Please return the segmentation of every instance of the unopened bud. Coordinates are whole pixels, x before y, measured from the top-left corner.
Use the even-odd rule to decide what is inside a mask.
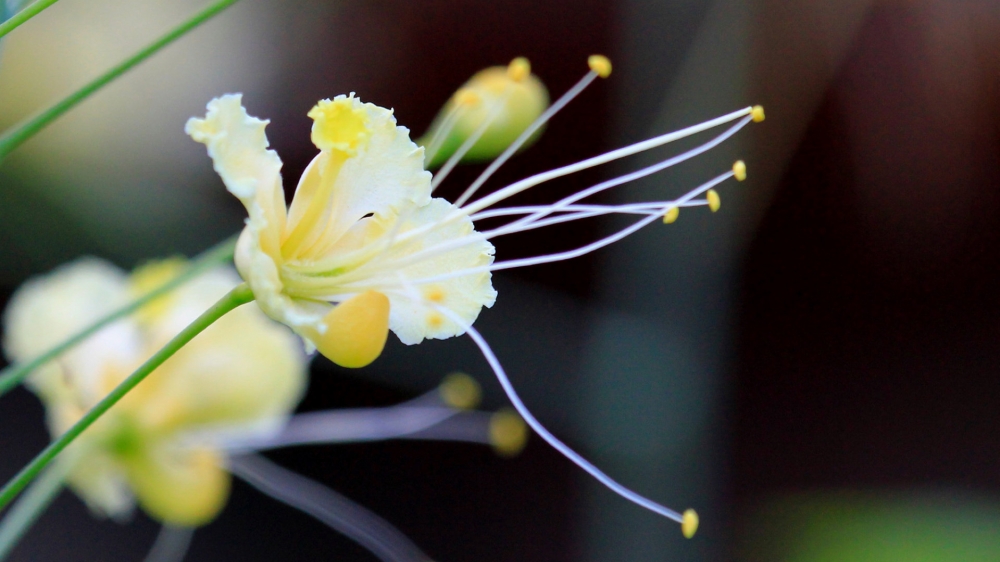
[[[471,137],[481,130],[481,136],[460,160],[465,163],[492,160],[502,153],[549,106],[549,95],[543,83],[531,71],[527,60],[519,57],[506,67],[491,67],[478,72],[449,99],[418,144],[425,148],[425,162],[428,169],[438,168]],[[524,146],[530,145],[541,133],[537,133]]]

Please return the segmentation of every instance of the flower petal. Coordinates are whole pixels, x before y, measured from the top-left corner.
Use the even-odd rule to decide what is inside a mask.
[[[249,217],[248,226],[256,235],[262,250],[276,260],[280,258],[279,247],[281,234],[284,228],[286,210],[280,175],[281,162],[275,151],[266,149],[269,145],[264,130],[268,122],[249,116],[241,104],[241,94],[228,94],[210,101],[207,106],[208,111],[204,119],[191,118],[186,124],[185,131],[196,141],[206,145],[216,171],[220,175],[229,191],[241,200],[248,210]]]

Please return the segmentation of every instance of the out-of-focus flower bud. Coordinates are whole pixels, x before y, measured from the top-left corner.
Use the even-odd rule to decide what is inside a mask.
[[[531,73],[527,58],[515,58],[507,67],[491,67],[478,72],[452,96],[435,119],[428,131],[417,143],[426,148],[425,160],[427,169],[437,168],[456,152],[466,141],[475,136],[480,137],[461,158],[461,162],[476,162],[494,159],[514,141],[549,105],[549,95],[543,83]],[[524,145],[531,145],[534,138]]]

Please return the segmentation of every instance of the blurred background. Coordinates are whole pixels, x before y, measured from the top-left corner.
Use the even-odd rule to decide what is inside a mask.
[[[764,104],[769,119],[701,158],[606,195],[604,203],[674,197],[745,159],[750,179],[722,186],[719,213],[684,211],[676,224],[652,226],[614,247],[571,262],[495,274],[498,302],[477,321],[533,412],[550,428],[621,482],[676,509],[697,508],[703,524],[696,538],[686,541],[673,524],[615,497],[534,437],[519,458],[502,459],[483,446],[402,442],[284,450],[269,457],[338,490],[390,520],[436,560],[770,560],[1000,560],[1000,217],[1000,3],[986,0],[568,0],[491,2],[316,0],[288,3],[244,0],[80,106],[0,164],[0,300],[26,279],[82,254],[98,254],[128,269],[149,258],[195,253],[239,230],[245,211],[222,187],[202,146],[185,137],[182,124],[218,94],[241,91],[250,114],[271,119],[268,139],[283,159],[287,194],[314,153],[306,113],[318,99],[349,92],[393,110],[400,123],[421,135],[448,96],[477,70],[525,55],[556,97],[584,74],[587,54],[607,53],[616,68],[553,120],[536,146],[511,161],[488,185],[492,190],[519,178],[756,103]],[[63,0],[7,37],[0,47],[0,125],[6,127],[58,99],[200,8],[197,0]],[[489,409],[506,403],[486,364],[465,337],[407,348],[391,338],[385,356],[361,371],[345,371],[317,358],[310,392],[300,409],[389,405],[431,389],[447,371],[463,370],[481,381]],[[188,560],[375,560],[363,549],[308,518],[239,484],[221,518],[196,533]],[[142,560],[157,527],[140,514],[129,526],[95,519],[67,492],[13,553],[12,560]],[[34,396],[18,389],[0,405],[0,470],[6,479],[47,442],[41,408]],[[611,219],[499,240],[497,257],[507,259],[572,248],[615,228]],[[518,200],[523,204],[546,202],[678,151],[675,147],[557,181]],[[482,169],[466,166],[444,183],[442,195],[454,198]]]

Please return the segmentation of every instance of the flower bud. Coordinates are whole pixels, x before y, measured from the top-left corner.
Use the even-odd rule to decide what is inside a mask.
[[[480,137],[461,158],[461,162],[476,162],[492,160],[507,148],[549,106],[549,95],[543,83],[532,74],[527,59],[519,57],[505,67],[491,67],[478,72],[451,97],[434,120],[428,131],[417,143],[426,149],[425,162],[428,169],[438,168],[470,138],[479,133]],[[524,146],[530,145],[540,133],[536,133]]]

